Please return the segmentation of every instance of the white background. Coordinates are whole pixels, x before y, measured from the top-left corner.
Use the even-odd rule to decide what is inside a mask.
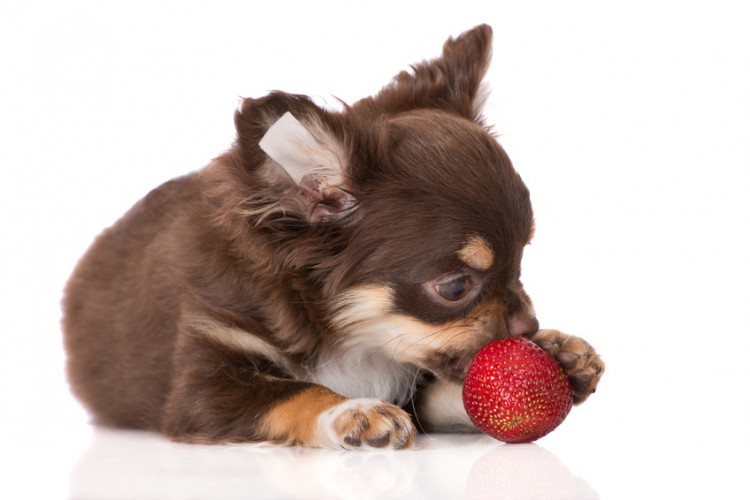
[[[750,348],[750,3],[741,1],[550,2],[410,1],[347,2],[219,1],[46,2],[3,0],[0,8],[0,288],[3,325],[0,337],[0,498],[340,496],[354,495],[432,497],[540,495],[536,482],[561,497],[642,498],[749,498],[746,476],[750,443],[750,379],[747,353]],[[369,457],[247,447],[181,447],[144,434],[94,432],[64,383],[59,303],[65,279],[94,236],[158,183],[203,166],[233,142],[233,113],[240,96],[257,97],[276,89],[350,102],[375,92],[407,64],[439,55],[443,40],[484,21],[495,28],[494,59],[487,79],[494,89],[485,112],[533,195],[538,233],[524,259],[524,278],[543,325],[587,337],[609,365],[598,392],[536,447],[512,448],[481,437],[423,439],[421,450]],[[349,489],[350,477],[361,477],[373,490]],[[500,461],[476,459],[487,450]],[[549,461],[552,472],[533,475]]]

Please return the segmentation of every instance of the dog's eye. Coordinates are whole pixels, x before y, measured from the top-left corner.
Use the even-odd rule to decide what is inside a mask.
[[[453,302],[459,301],[468,295],[472,288],[473,282],[471,275],[459,275],[457,276],[450,276],[437,281],[434,285],[435,292],[442,298],[448,301]]]

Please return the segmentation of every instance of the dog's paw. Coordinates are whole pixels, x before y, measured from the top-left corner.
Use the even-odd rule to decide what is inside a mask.
[[[399,449],[412,446],[416,436],[416,430],[408,414],[394,405],[375,399],[360,398],[347,400],[322,413],[318,418],[318,428],[325,444],[334,448],[359,449],[378,449],[382,448]]]
[[[563,367],[568,375],[573,391],[574,404],[579,404],[586,400],[590,394],[594,393],[605,368],[603,361],[591,346],[584,339],[574,336],[565,334],[556,330],[541,330],[531,336],[531,340],[557,359]]]

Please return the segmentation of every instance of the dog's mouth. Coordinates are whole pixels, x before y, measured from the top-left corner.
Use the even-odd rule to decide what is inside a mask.
[[[476,353],[440,353],[436,358],[436,363],[430,367],[430,371],[434,373],[439,378],[454,382],[461,382],[463,381]]]

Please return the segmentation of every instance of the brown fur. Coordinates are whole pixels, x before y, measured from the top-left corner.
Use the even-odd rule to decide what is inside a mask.
[[[540,336],[532,305],[519,280],[521,255],[534,225],[527,189],[482,121],[479,86],[490,59],[491,29],[481,26],[446,42],[442,56],[401,73],[377,95],[362,100],[338,112],[321,109],[304,96],[276,92],[259,99],[246,99],[234,117],[238,136],[233,147],[202,170],[157,187],[97,239],[81,261],[66,287],[64,326],[70,383],[74,391],[102,424],[157,430],[179,440],[203,442],[270,441],[316,446],[355,447],[408,446],[413,442],[413,427],[392,403],[405,404],[433,377],[459,384],[471,357],[490,340],[511,335],[527,335],[558,356],[576,379],[577,400],[582,401],[595,387],[604,365],[588,344],[577,338]],[[337,161],[328,170],[312,171],[297,182],[258,145],[270,127],[289,111]],[[427,414],[415,417],[429,423]]]

